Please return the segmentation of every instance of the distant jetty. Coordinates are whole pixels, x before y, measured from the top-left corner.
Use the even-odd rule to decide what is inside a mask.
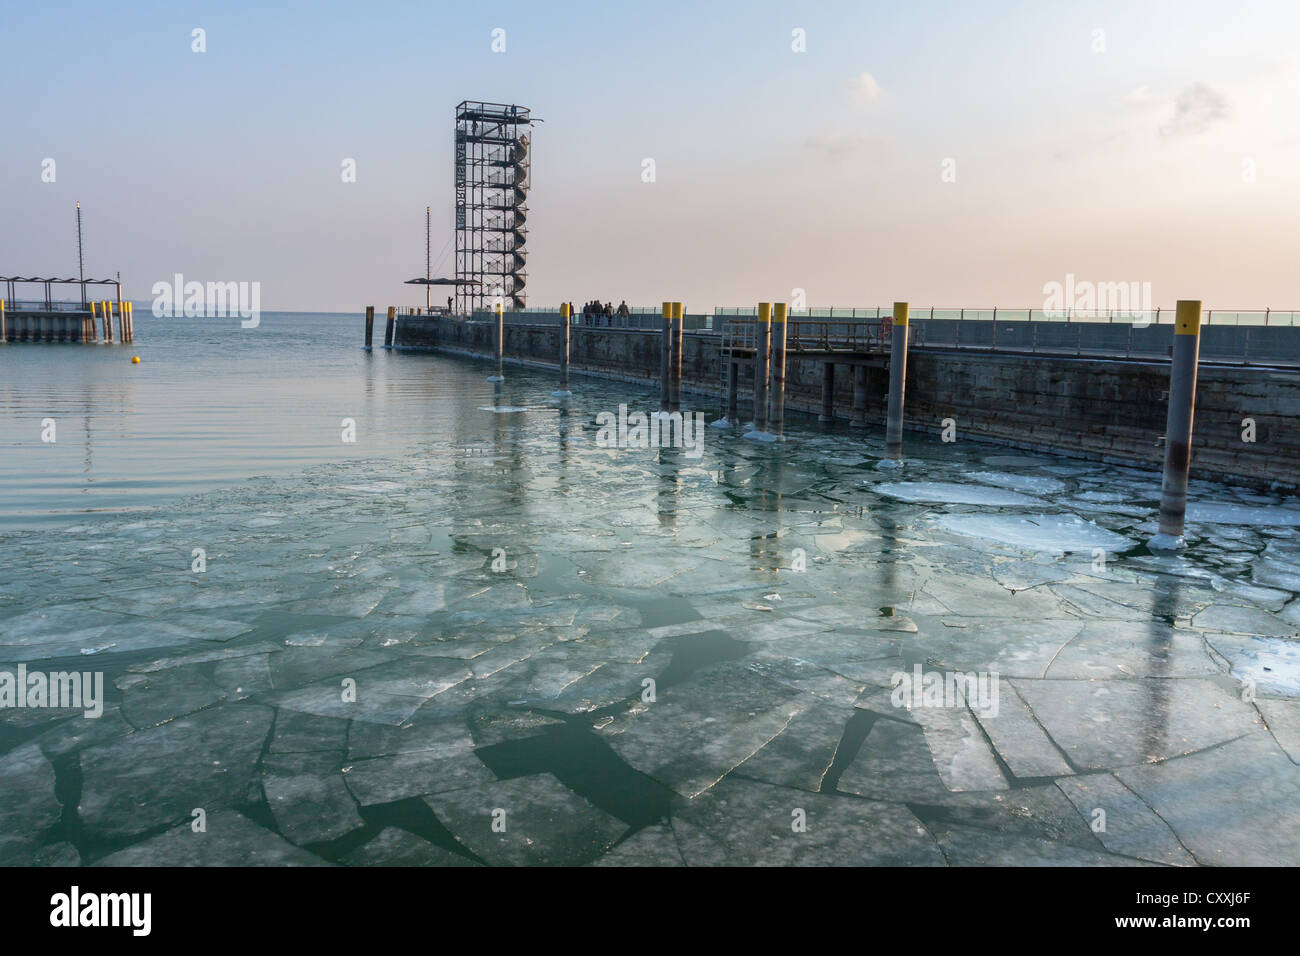
[[[0,276],[0,281],[5,285],[6,295],[0,299],[0,343],[17,342],[69,342],[90,343],[99,341],[133,343],[133,304],[121,299],[121,282],[114,279],[68,279],[32,277]],[[52,288],[57,285],[78,285],[81,290],[81,301],[61,301],[54,298]],[[114,298],[101,300],[88,299],[87,286],[114,286]],[[17,294],[18,286],[43,286],[43,297],[20,299]]]

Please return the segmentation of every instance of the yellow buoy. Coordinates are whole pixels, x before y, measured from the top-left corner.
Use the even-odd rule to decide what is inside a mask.
[[[133,364],[139,364],[140,360],[139,356],[133,356],[131,360]]]

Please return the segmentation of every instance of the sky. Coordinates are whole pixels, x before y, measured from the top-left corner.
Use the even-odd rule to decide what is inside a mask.
[[[1209,309],[1300,309],[1296,262],[1300,191],[1300,3],[1280,2],[785,2],[259,3],[48,2],[10,6],[5,15],[5,148],[0,151],[0,275],[76,275],[75,201],[83,203],[87,276],[122,275],[127,296],[146,301],[159,280],[259,282],[263,310],[344,311],[422,303],[422,292],[401,282],[425,272],[425,205],[432,206],[434,274],[452,274],[454,105],[467,98],[519,104],[533,109],[533,186],[529,201],[529,305],[599,299],[647,306],[672,298],[694,311],[803,297],[808,307],[873,306],[906,299],[916,308],[1042,308],[1048,282],[1150,282],[1155,306],[1198,297]],[[356,182],[344,182],[342,167],[355,160]],[[494,30],[504,30],[504,52],[493,52]]]

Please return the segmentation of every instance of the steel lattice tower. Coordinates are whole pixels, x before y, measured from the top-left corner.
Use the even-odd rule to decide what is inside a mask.
[[[526,198],[530,183],[530,138],[525,129],[533,124],[529,109],[513,105],[465,101],[456,106],[455,161],[456,219],[456,307],[461,314],[491,307],[499,295],[508,310],[521,309],[525,306],[527,213]]]

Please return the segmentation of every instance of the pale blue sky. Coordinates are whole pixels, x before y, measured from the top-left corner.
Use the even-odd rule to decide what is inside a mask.
[[[462,98],[522,103],[537,115],[529,240],[530,304],[600,298],[650,304],[672,297],[695,309],[785,299],[799,286],[811,305],[871,305],[907,298],[916,305],[1040,307],[1047,281],[1151,281],[1157,306],[1198,295],[1211,308],[1300,308],[1295,265],[1300,173],[1300,5],[1286,2],[970,3],[746,3],[142,3],[115,5],[47,1],[5,11],[5,149],[0,152],[0,272],[75,274],[74,199],[84,204],[88,274],[122,272],[129,293],[142,300],[160,279],[261,281],[263,309],[340,309],[413,303],[421,296],[400,282],[424,271],[424,205],[433,205],[435,258],[451,237],[452,113]],[[340,162],[356,158],[358,182],[341,182]],[[193,28],[206,29],[207,53],[190,52]],[[793,29],[807,31],[807,53],[791,51]],[[506,29],[506,53],[490,51],[495,27]],[[45,157],[56,160],[57,182],[40,181]],[[645,157],[656,160],[657,182],[640,181]],[[956,182],[941,181],[944,159],[955,159]]]

